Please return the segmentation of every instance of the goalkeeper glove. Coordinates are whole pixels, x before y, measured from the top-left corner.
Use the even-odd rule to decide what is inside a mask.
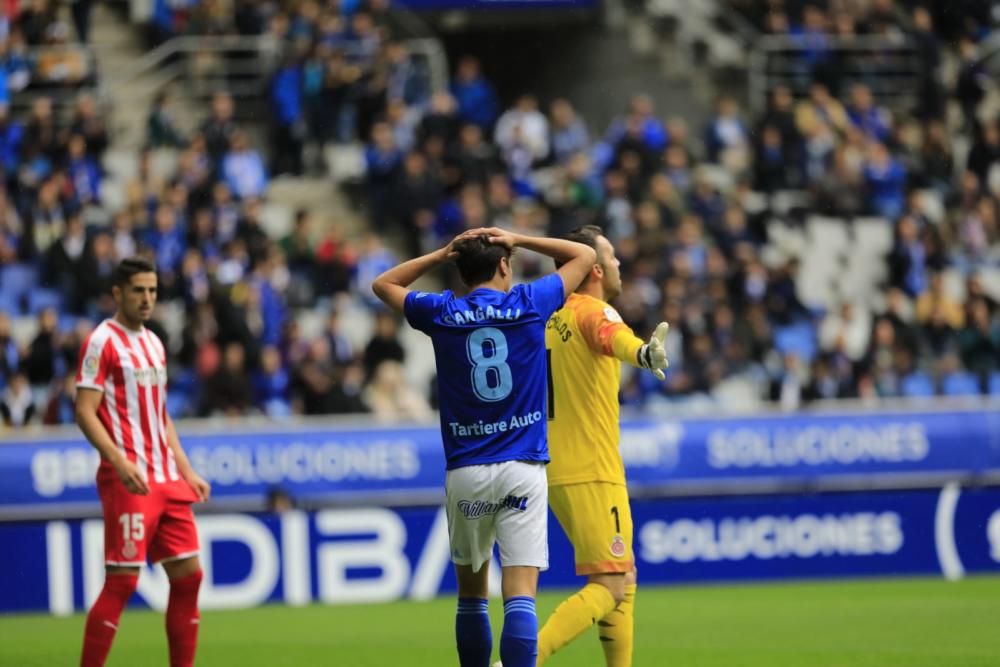
[[[664,371],[669,365],[666,355],[664,344],[670,324],[661,321],[657,326],[648,343],[641,346],[638,352],[638,362],[640,366],[651,371],[661,382],[666,377]]]

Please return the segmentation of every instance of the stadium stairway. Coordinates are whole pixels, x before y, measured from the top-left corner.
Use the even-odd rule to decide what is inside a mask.
[[[145,141],[147,117],[155,95],[165,84],[155,73],[131,82],[111,87],[113,95],[105,101],[112,113],[113,140],[104,164],[109,176],[102,194],[108,209],[115,211],[124,200],[124,188],[137,172],[138,153]],[[321,234],[333,223],[339,224],[349,238],[359,238],[365,230],[364,222],[326,177],[282,177],[274,180],[269,190],[264,215],[265,226],[272,237],[279,238],[290,230],[295,209],[306,208],[315,214],[317,233]],[[106,4],[96,4],[93,10],[92,46],[105,82],[114,82],[131,68],[146,52],[141,31]],[[187,95],[185,89],[171,85],[174,117],[182,131],[193,131],[207,113],[206,105]],[[359,148],[326,155],[326,161],[340,181],[357,176],[364,168]],[[173,172],[178,155],[173,150],[157,150],[153,156],[154,175],[162,178]],[[246,127],[254,144],[263,151],[266,147],[266,128],[261,125]]]

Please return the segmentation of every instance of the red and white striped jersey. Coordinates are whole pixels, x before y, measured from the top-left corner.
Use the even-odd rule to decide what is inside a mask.
[[[77,387],[98,390],[104,393],[98,412],[99,419],[116,444],[136,466],[149,484],[177,482],[180,478],[173,454],[168,445],[166,404],[167,374],[165,349],[160,339],[147,328],[137,331],[130,330],[111,319],[105,319],[85,340],[81,350],[76,381]]]

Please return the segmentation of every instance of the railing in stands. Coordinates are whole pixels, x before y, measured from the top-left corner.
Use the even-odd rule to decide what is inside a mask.
[[[117,99],[120,93],[141,80],[149,80],[148,92],[152,92],[178,80],[183,81],[188,92],[199,97],[209,97],[216,89],[225,88],[237,99],[258,97],[263,91],[268,75],[273,71],[281,56],[281,45],[266,37],[228,36],[207,38],[198,36],[182,36],[170,39],[143,55],[126,70],[118,73],[104,83],[102,90],[112,99]],[[436,39],[422,37],[404,40],[414,57],[425,62],[434,91],[447,87],[447,60],[443,47]]]
[[[876,100],[890,107],[916,104],[922,74],[918,53],[914,44],[904,37],[861,36],[846,38],[826,36],[821,44],[806,42],[802,37],[769,35],[758,38],[750,55],[749,74],[750,103],[754,112],[761,112],[766,106],[768,92],[778,85],[787,85],[796,97],[807,96],[809,84],[817,78],[816,55],[823,51],[824,72],[827,77],[834,78],[844,87],[854,83],[865,83],[870,87]]]

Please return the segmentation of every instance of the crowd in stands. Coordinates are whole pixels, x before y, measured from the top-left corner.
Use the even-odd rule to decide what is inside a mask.
[[[599,224],[618,249],[625,289],[616,304],[627,323],[643,335],[661,318],[671,322],[669,379],[662,385],[646,374],[633,374],[622,399],[636,405],[708,396],[734,379],[752,385],[758,394],[792,408],[817,399],[1000,393],[1000,224],[997,219],[1000,178],[1000,115],[984,105],[991,83],[975,57],[976,44],[990,33],[970,11],[957,34],[953,53],[934,29],[934,16],[919,4],[831,2],[774,2],[760,18],[762,30],[797,36],[803,46],[796,64],[799,85],[775,86],[765,112],[750,117],[733,98],[723,97],[704,126],[692,128],[681,118],[661,119],[648,96],[636,95],[609,128],[593,128],[565,98],[543,105],[532,95],[522,95],[505,110],[475,58],[458,60],[450,92],[435,94],[417,122],[408,114],[382,118],[373,128],[367,155],[370,208],[376,230],[397,227],[409,238],[411,254],[437,246],[466,227],[493,224],[535,233],[561,234],[580,224]],[[876,258],[884,274],[861,305],[851,296],[816,304],[802,298],[801,278],[812,270],[791,253],[776,253],[769,235],[775,219],[794,231],[816,214],[847,220],[877,217],[892,236],[887,253]],[[914,109],[883,107],[865,80],[843,80],[829,36],[904,34],[921,45],[920,104]],[[946,88],[939,66],[949,55],[958,61],[956,83]],[[791,190],[799,203],[779,211],[775,203]],[[524,278],[548,269],[525,257]],[[972,147],[965,155],[955,152],[962,140]],[[946,115],[951,101],[958,113]]]
[[[48,89],[92,85],[96,80],[96,70],[85,49],[81,48],[89,40],[91,0],[77,0],[70,4],[70,17],[75,29],[75,38],[66,20],[59,14],[59,5],[53,0],[31,0],[27,2],[7,2],[0,14],[0,104],[9,105],[12,96],[26,90]]]
[[[297,211],[291,232],[284,238],[269,238],[261,219],[271,177],[301,169],[301,125],[316,138],[348,142],[367,132],[376,117],[403,99],[419,104],[425,83],[402,44],[391,40],[381,0],[363,6],[344,3],[332,13],[314,3],[289,12],[259,3],[244,3],[212,29],[202,18],[219,13],[212,3],[170,6],[174,25],[205,34],[270,31],[282,44],[285,57],[272,79],[271,98],[276,128],[269,161],[236,117],[234,98],[223,90],[213,96],[207,115],[194,132],[184,132],[175,119],[168,91],[157,96],[147,123],[147,145],[125,190],[124,204],[113,209],[102,200],[105,152],[112,138],[92,94],[80,93],[70,117],[61,117],[49,97],[38,97],[24,117],[14,117],[0,104],[0,151],[4,182],[0,194],[0,424],[71,423],[76,357],[82,340],[97,321],[113,313],[109,282],[112,267],[122,258],[137,254],[151,258],[158,268],[160,308],[151,326],[164,338],[171,353],[170,410],[179,417],[256,411],[271,415],[373,412],[376,416],[425,418],[431,409],[424,392],[399,391],[405,352],[398,339],[398,321],[377,313],[370,280],[397,260],[375,234],[354,243],[337,224],[319,229],[309,210]],[[338,312],[342,303],[370,311],[375,330],[367,345],[344,335]],[[305,339],[293,315],[318,304],[329,314],[322,335]],[[160,148],[175,152],[176,166],[166,178],[158,177],[153,163]],[[35,332],[27,342],[17,335],[27,321]],[[24,10],[11,25],[32,23]]]
[[[672,365],[666,384],[642,373],[628,375],[622,401],[637,406],[709,396],[734,380],[751,383],[759,396],[791,409],[811,400],[1000,392],[1000,320],[994,269],[1000,265],[1000,117],[984,114],[988,85],[976,71],[962,72],[955,87],[945,90],[936,75],[929,78],[942,102],[955,101],[964,119],[948,119],[946,103],[917,112],[882,107],[865,84],[829,81],[817,46],[805,97],[778,86],[765,113],[750,118],[735,100],[723,97],[703,127],[660,117],[648,96],[635,95],[607,128],[594,128],[566,98],[542,103],[527,93],[505,107],[475,57],[455,61],[450,90],[433,91],[403,43],[391,39],[384,0],[359,8],[343,2],[333,11],[307,0],[290,13],[268,3],[239,2],[231,15],[209,1],[186,10],[170,2],[170,32],[269,34],[285,46],[271,86],[273,144],[268,161],[234,117],[232,97],[219,92],[198,131],[188,137],[173,122],[168,94],[158,98],[149,119],[149,145],[177,150],[177,170],[162,182],[154,176],[149,152],[143,154],[120,211],[101,205],[102,156],[110,137],[91,97],[82,95],[72,118],[55,118],[50,103],[41,98],[25,119],[0,116],[0,150],[5,186],[0,197],[0,410],[7,424],[71,422],[74,371],[79,344],[95,322],[113,312],[108,280],[116,260],[138,253],[153,258],[159,270],[161,307],[153,324],[171,352],[170,410],[176,415],[326,414],[368,411],[389,418],[425,418],[434,404],[433,390],[406,384],[399,321],[382,310],[370,292],[371,279],[397,261],[383,239],[401,237],[409,255],[437,247],[465,228],[492,224],[534,234],[560,235],[581,224],[599,224],[619,251],[624,287],[616,308],[640,336],[662,318],[672,323],[668,353]],[[839,217],[880,216],[892,231],[878,302],[813,304],[799,295],[803,267],[794,254],[774,253],[773,219],[792,230],[813,213]],[[271,238],[260,220],[272,176],[301,171],[304,142],[350,141],[365,138],[366,208],[372,231],[355,243],[336,224],[319,228],[309,211],[298,212],[289,235]],[[790,1],[783,13],[789,31],[827,32],[871,25],[872,15],[837,13],[818,2],[796,9]],[[896,22],[943,54],[930,15],[918,8]],[[349,309],[362,308],[374,319],[374,334],[365,346],[345,334]],[[298,315],[319,305],[326,318],[321,336],[305,336]],[[528,252],[514,261],[520,279],[532,279],[551,268]],[[956,56],[973,69],[971,52],[982,33],[966,33]],[[14,329],[24,318],[37,318],[37,334],[20,346]],[[770,205],[788,190],[801,194],[799,205],[778,212]],[[945,283],[956,274],[962,279],[960,299]],[[960,137],[972,144],[966,157],[953,148]]]

